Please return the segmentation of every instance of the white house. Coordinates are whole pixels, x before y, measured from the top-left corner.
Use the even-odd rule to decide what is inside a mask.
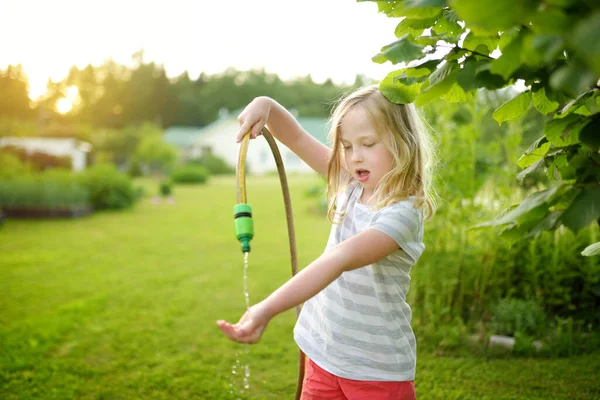
[[[222,112],[219,119],[201,129],[194,138],[192,143],[186,153],[191,158],[198,158],[204,154],[211,153],[222,158],[232,166],[236,166],[239,154],[240,146],[235,139],[240,127],[236,113],[228,114]],[[263,174],[276,171],[276,166],[273,155],[267,142],[264,138],[260,137],[250,141],[247,152],[246,161],[250,172],[254,174]],[[324,118],[306,117],[297,117],[298,121],[306,131],[325,144],[328,131],[328,120]],[[311,168],[280,142],[276,140],[283,160],[286,172],[304,173],[313,172]]]
[[[91,144],[74,138],[51,138],[29,137],[0,137],[0,147],[13,146],[21,148],[30,153],[39,152],[54,156],[61,157],[67,156],[71,158],[72,162],[72,170],[77,172],[85,169],[87,162],[87,156],[91,149]]]

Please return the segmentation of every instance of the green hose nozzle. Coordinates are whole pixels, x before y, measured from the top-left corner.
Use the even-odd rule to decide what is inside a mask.
[[[250,205],[241,203],[234,206],[235,232],[237,239],[241,242],[241,246],[242,252],[250,252],[250,240],[254,237],[252,214],[252,210]]]

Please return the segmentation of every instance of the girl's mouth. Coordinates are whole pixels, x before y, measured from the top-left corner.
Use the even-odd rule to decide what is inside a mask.
[[[365,182],[368,180],[370,173],[368,170],[360,169],[358,169],[356,170],[357,180],[361,182]]]

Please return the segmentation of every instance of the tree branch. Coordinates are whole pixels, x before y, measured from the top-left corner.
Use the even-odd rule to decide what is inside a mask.
[[[457,45],[453,46],[437,45],[439,47],[451,48],[452,49],[465,51],[477,55],[493,60],[494,58],[484,54],[477,52],[476,51],[464,48]]]

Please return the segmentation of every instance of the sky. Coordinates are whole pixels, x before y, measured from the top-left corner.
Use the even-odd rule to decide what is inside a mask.
[[[379,80],[397,67],[390,64],[376,64],[370,60],[383,46],[395,40],[394,29],[399,21],[378,13],[376,4],[351,0],[211,0],[103,0],[0,0],[0,68],[21,63],[30,81],[30,97],[35,98],[43,93],[48,79],[59,80],[65,77],[72,65],[83,67],[88,64],[97,65],[110,57],[120,63],[128,65],[134,52],[143,49],[145,62],[153,61],[164,65],[168,75],[174,77],[187,70],[193,79],[201,73],[216,74],[231,66],[241,70],[260,68],[278,74],[283,80],[309,74],[319,83],[330,77],[336,83],[353,82],[357,73]]]

